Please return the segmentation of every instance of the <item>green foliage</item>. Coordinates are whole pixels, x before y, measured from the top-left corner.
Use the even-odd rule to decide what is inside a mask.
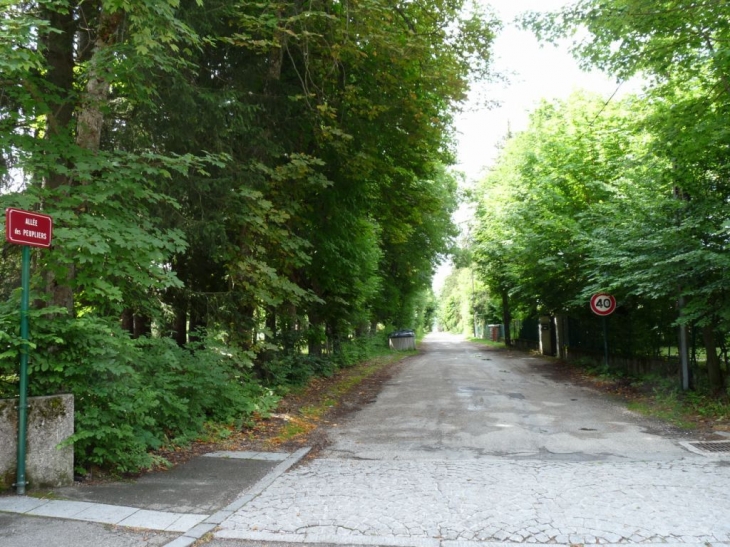
[[[613,198],[589,211],[596,228],[584,237],[595,280],[600,278],[610,289],[655,300],[667,299],[680,293],[686,303],[677,321],[702,327],[708,358],[708,371],[714,391],[723,393],[724,381],[715,347],[717,338],[724,339],[730,327],[727,296],[730,259],[727,250],[728,202],[728,134],[725,122],[730,109],[728,37],[730,32],[730,15],[723,3],[681,1],[659,4],[645,0],[616,0],[608,2],[589,0],[544,17],[532,14],[525,22],[549,40],[570,36],[580,29],[582,38],[574,44],[574,52],[586,66],[603,68],[621,80],[634,76],[645,78],[645,100],[635,100],[636,109],[622,130],[644,135],[644,153],[626,156],[624,175],[613,183]],[[608,214],[613,215],[615,231],[596,219]]]
[[[260,372],[266,384],[286,392],[289,388],[303,386],[314,376],[318,375],[329,377],[336,371],[336,365],[332,360],[319,356],[312,356],[305,354],[282,353],[276,354],[271,358],[263,362],[260,367]]]
[[[476,343],[486,346],[494,348],[505,348],[504,342],[497,342],[481,338],[476,338],[470,337],[468,341]]]
[[[474,335],[475,329],[474,321],[477,320],[477,330],[495,319],[491,300],[487,288],[475,270],[469,267],[456,268],[445,281],[440,295],[438,320],[440,328],[450,332],[468,335]]]
[[[659,4],[651,0],[589,0],[576,3],[550,15],[529,14],[524,23],[534,29],[540,37],[551,40],[575,36],[577,28],[586,29],[589,33],[581,33],[581,40],[574,40],[574,51],[586,67],[597,67],[623,80],[638,73],[653,77],[658,84],[682,75],[704,72],[704,76],[718,81],[725,78],[730,61],[725,53],[730,29],[730,17],[723,2],[697,2],[690,0],[676,0]]]
[[[693,391],[685,392],[680,392],[677,385],[676,379],[656,378],[645,378],[643,382],[643,388],[653,388],[652,399],[648,398],[628,404],[630,409],[636,411],[671,422],[680,427],[689,429],[696,428],[698,420],[724,422],[730,417],[730,406],[725,398],[721,398]]]
[[[417,337],[421,337],[426,333],[431,332],[435,326],[438,312],[438,304],[436,296],[430,287],[418,294],[414,300],[414,317],[413,330],[415,330]]]
[[[585,233],[592,229],[591,223],[583,221],[588,211],[605,203],[612,197],[614,183],[629,175],[627,161],[641,141],[627,132],[616,133],[613,129],[626,126],[632,104],[606,104],[601,98],[578,94],[565,101],[544,104],[532,114],[530,128],[508,140],[495,168],[484,180],[477,212],[474,253],[479,269],[494,292],[507,290],[517,306],[552,314],[585,300],[589,277],[584,267],[587,253]],[[603,285],[607,280],[596,275],[593,288]]]
[[[154,461],[148,451],[173,444],[187,443],[203,435],[207,422],[239,424],[255,413],[266,413],[277,402],[275,397],[251,379],[249,359],[216,344],[214,340],[206,340],[206,346],[179,347],[170,339],[132,339],[113,322],[89,315],[76,319],[49,318],[47,313],[33,312],[33,348],[30,370],[30,394],[35,395],[70,391],[75,396],[76,432],[70,440],[75,446],[76,466],[102,465],[123,473],[150,466]],[[3,329],[0,347],[5,350],[0,356],[0,375],[9,373],[17,367],[18,338],[10,333],[17,332],[17,328]],[[3,327],[10,327],[18,315],[4,308],[0,321]]]
[[[80,465],[109,465],[123,471],[150,464],[149,449],[198,436],[208,423],[240,420],[271,403],[259,381],[272,387],[302,383],[313,374],[329,374],[387,348],[385,341],[371,342],[379,323],[420,329],[428,324],[435,308],[426,294],[436,263],[451,250],[456,231],[450,217],[457,204],[456,179],[445,166],[453,162],[453,117],[474,78],[487,75],[496,21],[465,0],[392,4],[379,0],[350,3],[254,3],[235,0],[129,0],[17,2],[0,1],[0,205],[39,210],[54,217],[54,246],[34,253],[32,390],[37,394],[69,389],[77,395],[77,433],[74,440]],[[18,343],[16,314],[10,308],[0,315],[0,381],[13,382]],[[18,252],[5,248],[0,263],[2,301],[16,302]]]
[[[264,376],[265,384],[273,389],[286,391],[291,388],[305,385],[312,377],[319,376],[331,377],[338,369],[350,367],[381,355],[389,353],[386,332],[392,332],[386,329],[371,336],[361,336],[342,342],[337,352],[315,356],[304,353],[280,352],[276,353],[268,360],[263,363],[262,372]]]

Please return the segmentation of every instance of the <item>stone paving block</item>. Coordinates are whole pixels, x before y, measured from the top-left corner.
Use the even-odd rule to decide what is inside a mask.
[[[216,525],[221,523],[232,515],[234,511],[221,510],[208,517],[204,522],[207,523],[216,524]]]
[[[284,461],[292,455],[287,452],[263,452],[241,451],[219,451],[217,452],[208,453],[203,456],[208,457],[228,459],[245,459],[265,461],[280,462]]]
[[[4,512],[19,513],[25,513],[50,502],[49,501],[25,496],[15,496],[13,497],[4,497],[0,498],[0,511]]]
[[[226,539],[234,539],[255,541],[268,542],[277,542],[304,543],[306,540],[306,536],[302,534],[284,534],[269,532],[255,532],[232,530],[220,530],[214,533],[215,538]]]
[[[370,536],[364,535],[344,537],[330,534],[308,534],[304,540],[305,543],[328,544],[339,544],[373,546],[392,547],[440,547],[440,543],[438,539],[398,537],[396,536]]]
[[[61,518],[71,518],[81,512],[94,506],[95,504],[85,502],[69,501],[63,501],[53,500],[34,509],[26,513],[30,515]]]
[[[603,532],[599,534],[604,540],[606,542],[610,544],[616,544],[620,542],[622,538],[620,535],[614,533],[608,532]]]
[[[140,510],[138,508],[100,504],[92,504],[92,506],[71,517],[71,519],[110,524],[116,524]]]
[[[207,533],[215,529],[217,526],[216,524],[202,523],[192,528],[185,532],[184,536],[198,539]]]
[[[254,495],[250,494],[247,494],[235,500],[223,509],[223,511],[227,511],[234,512],[240,509],[254,498]]]
[[[284,461],[291,455],[288,453],[259,453],[257,459],[268,461]]]
[[[259,453],[255,452],[249,452],[241,451],[237,452],[231,451],[219,451],[203,454],[204,457],[231,459],[255,459],[255,456]]]
[[[172,525],[181,517],[181,513],[173,513],[157,511],[140,510],[118,523],[121,527],[122,526],[151,529],[154,530],[165,530]]]
[[[164,545],[164,547],[189,547],[193,545],[198,539],[191,537],[182,536]]]
[[[177,532],[186,532],[202,522],[208,517],[208,515],[188,514],[183,514],[169,526],[164,531]]]
[[[482,541],[451,540],[450,540],[446,540],[441,542],[441,547],[515,547],[515,545],[511,543],[505,543]]]

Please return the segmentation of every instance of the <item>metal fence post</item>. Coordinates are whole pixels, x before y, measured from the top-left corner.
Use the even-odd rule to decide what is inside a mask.
[[[28,357],[29,351],[29,327],[28,316],[29,310],[30,246],[22,246],[22,255],[21,281],[22,287],[20,323],[21,344],[20,365],[20,378],[18,412],[17,474],[16,483],[16,490],[18,495],[24,495],[26,487],[26,454],[27,420]]]

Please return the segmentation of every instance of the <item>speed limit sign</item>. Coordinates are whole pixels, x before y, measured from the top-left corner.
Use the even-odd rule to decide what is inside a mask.
[[[596,315],[603,316],[607,316],[613,313],[616,308],[616,301],[613,296],[605,293],[597,293],[592,296],[590,300],[590,305],[591,309]]]

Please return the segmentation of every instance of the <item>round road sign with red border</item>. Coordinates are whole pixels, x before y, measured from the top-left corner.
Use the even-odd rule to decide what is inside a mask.
[[[613,313],[616,308],[616,300],[612,295],[604,293],[597,293],[592,296],[590,300],[590,305],[592,312],[600,316],[607,316]]]

